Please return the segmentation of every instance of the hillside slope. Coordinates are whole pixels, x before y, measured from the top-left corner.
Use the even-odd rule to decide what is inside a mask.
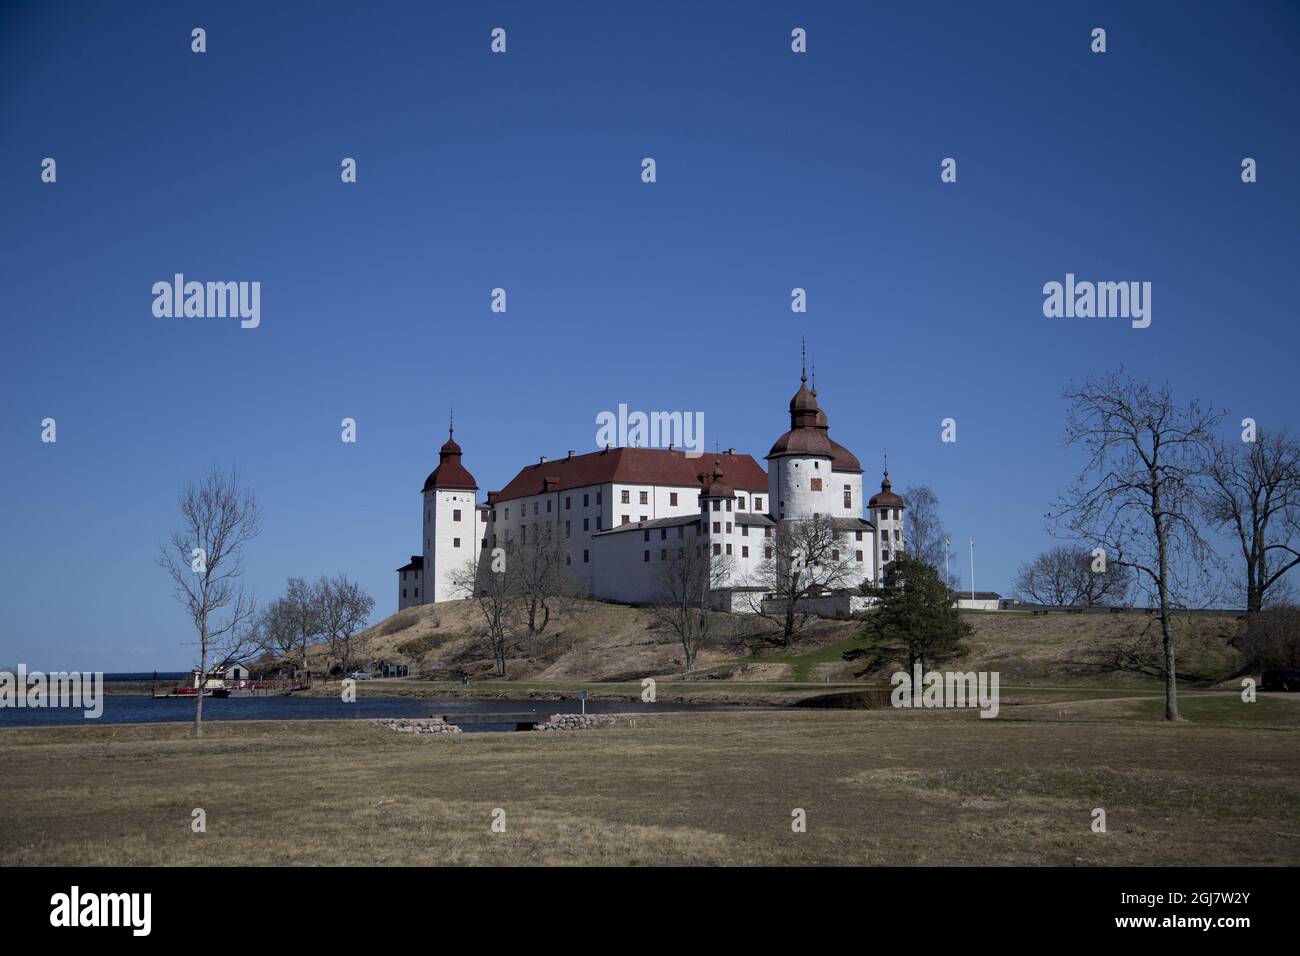
[[[1070,683],[1140,684],[1153,679],[1130,667],[1158,654],[1159,636],[1155,617],[1141,612],[1102,614],[975,612],[962,615],[974,628],[967,655],[948,668],[1001,671],[1004,680],[1025,684]],[[683,676],[683,656],[672,630],[657,625],[648,609],[583,600],[553,619],[534,647],[516,646],[507,664],[511,679],[615,681]],[[854,621],[818,621],[802,634],[791,650],[775,646],[771,625],[750,615],[713,615],[714,640],[700,654],[691,678],[754,681],[779,680],[843,681],[879,678],[881,674],[864,673],[862,663],[843,661],[842,652],[856,646],[861,624]],[[477,603],[466,600],[407,608],[362,633],[357,644],[372,659],[410,664],[412,674],[437,679],[490,676],[494,666]],[[1232,615],[1196,615],[1177,621],[1178,670],[1211,683],[1229,678],[1239,667],[1239,657],[1229,644],[1239,624]],[[311,654],[310,667],[320,671],[328,667],[328,648],[318,647]]]

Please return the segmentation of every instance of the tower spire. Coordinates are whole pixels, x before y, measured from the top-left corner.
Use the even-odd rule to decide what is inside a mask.
[[[806,384],[807,380],[806,342],[805,339],[801,336],[801,382]]]
[[[454,435],[454,407],[449,409],[449,439]]]

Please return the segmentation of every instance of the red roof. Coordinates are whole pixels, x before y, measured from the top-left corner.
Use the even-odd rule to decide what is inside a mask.
[[[477,490],[476,480],[461,464],[462,450],[449,434],[449,439],[440,449],[440,463],[428,476],[423,487],[424,492],[432,489]]]
[[[767,474],[750,455],[722,453],[709,457],[688,458],[683,451],[652,448],[615,447],[606,450],[526,466],[502,490],[491,495],[492,503],[534,495],[614,482],[676,486],[700,486],[702,474],[712,478],[714,462],[718,462],[727,475],[729,485],[739,490],[763,492],[767,490]]]

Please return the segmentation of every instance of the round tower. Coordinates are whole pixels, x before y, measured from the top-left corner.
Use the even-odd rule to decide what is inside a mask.
[[[903,515],[906,506],[904,500],[893,492],[887,465],[884,469],[880,492],[873,496],[868,503],[868,517],[875,527],[875,563],[877,584],[883,579],[884,566],[894,560],[904,548]]]
[[[702,489],[700,495],[701,534],[699,539],[712,557],[721,559],[734,558],[736,551],[736,491],[726,482],[720,460],[715,460],[713,471],[702,476]]]
[[[838,514],[841,510],[835,506],[832,472],[835,452],[823,424],[824,416],[807,384],[807,374],[805,368],[801,374],[801,386],[789,403],[791,427],[774,444],[765,458],[769,463],[768,475],[770,504],[769,513],[778,520],[808,518],[816,514],[827,515]]]
[[[423,487],[424,518],[423,523],[423,590],[418,603],[428,603],[472,596],[456,588],[452,580],[472,561],[477,560],[481,530],[475,499],[477,482],[461,463],[462,449],[454,440],[454,428],[449,425],[449,438],[439,450],[439,464],[429,475]]]

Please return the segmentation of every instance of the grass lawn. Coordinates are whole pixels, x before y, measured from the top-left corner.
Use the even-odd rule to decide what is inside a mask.
[[[214,722],[198,742],[180,725],[132,725],[0,730],[0,762],[7,782],[0,794],[0,863],[108,865],[218,863],[389,864],[898,864],[1231,865],[1300,864],[1300,701],[1265,698],[1249,706],[1230,694],[1187,697],[1187,723],[1171,725],[1152,719],[1159,700],[1131,694],[1003,707],[1007,719],[981,720],[973,712],[783,711],[639,715],[605,731],[409,736],[360,721]],[[207,813],[207,833],[191,833],[191,811],[200,806]],[[1090,832],[1094,807],[1106,809],[1108,833]],[[791,832],[792,809],[807,811],[808,833]],[[490,832],[493,808],[505,809],[506,833]]]

